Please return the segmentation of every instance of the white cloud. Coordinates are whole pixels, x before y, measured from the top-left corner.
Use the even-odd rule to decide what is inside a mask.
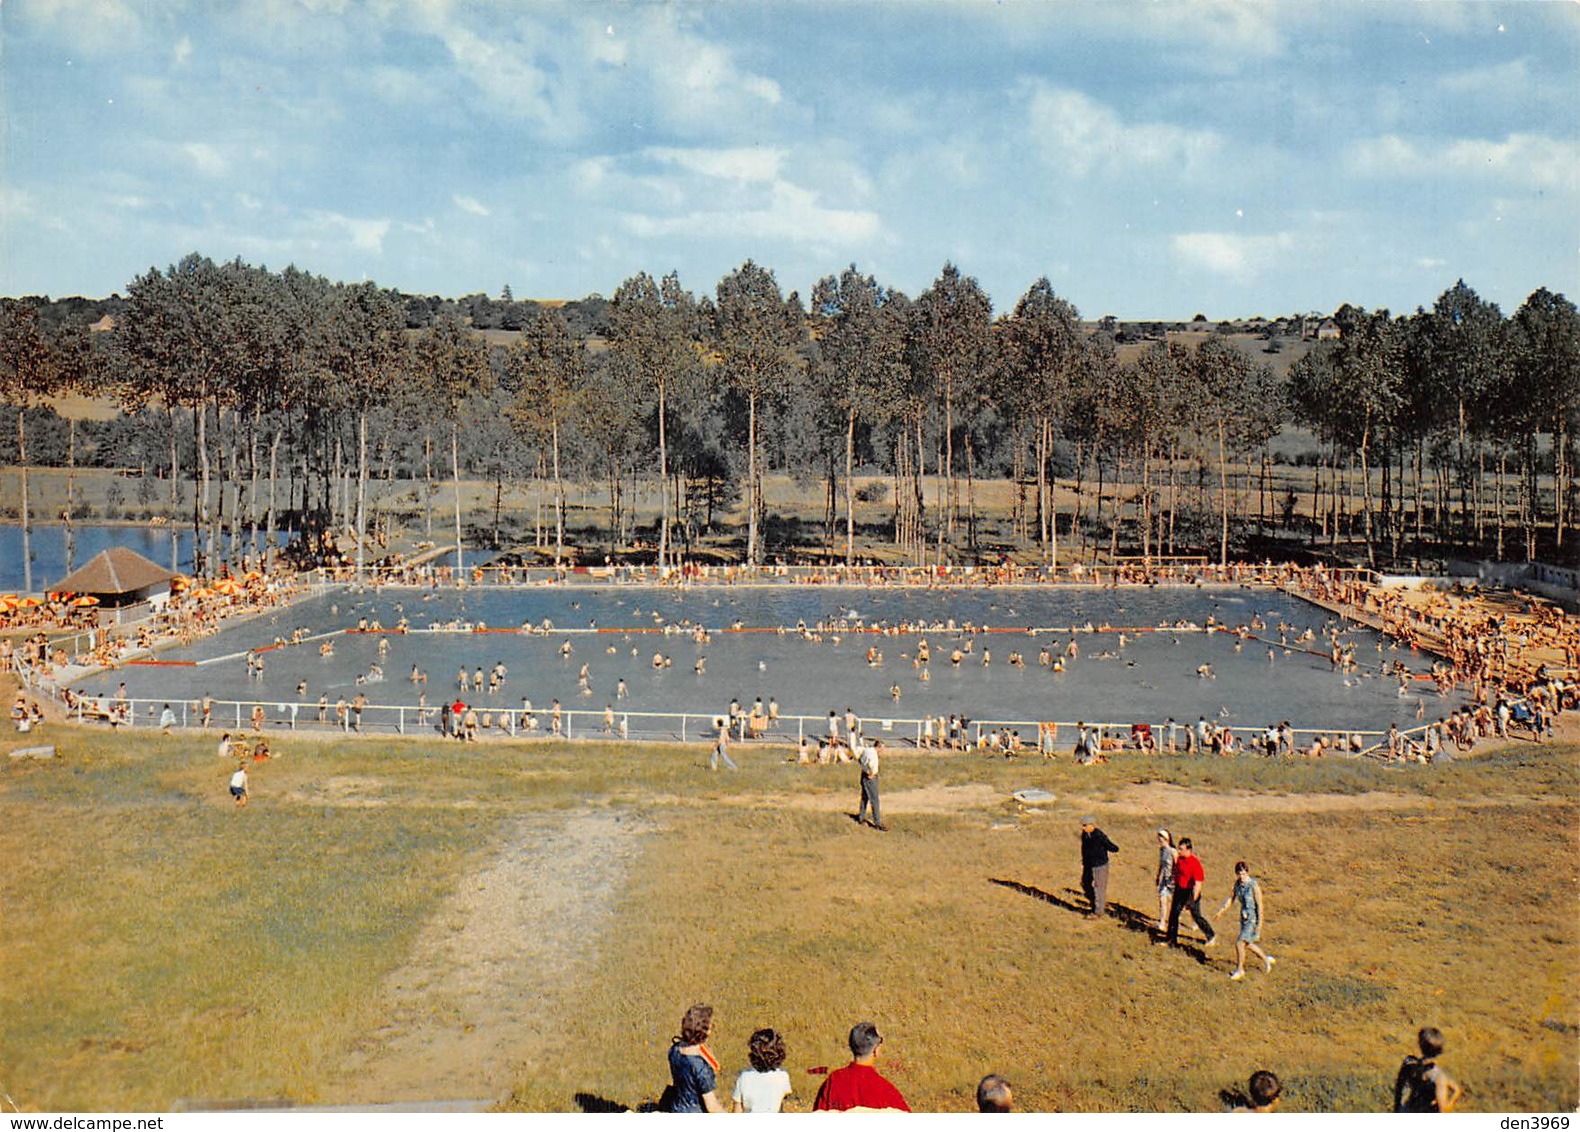
[[[374,95],[386,102],[399,105],[421,105],[433,101],[435,89],[432,81],[413,71],[393,66],[380,65],[369,68],[363,75],[363,80]]]
[[[55,231],[68,231],[68,226],[62,218],[43,211],[34,196],[20,189],[9,187],[0,182],[0,228],[21,222]]]
[[[772,182],[778,179],[785,152],[780,149],[753,146],[719,149],[651,147],[645,151],[647,155],[659,161],[710,177],[745,182]]]
[[[337,213],[320,210],[312,210],[306,215],[322,230],[343,232],[350,237],[352,246],[360,250],[381,253],[383,249],[383,242],[391,227],[390,219],[368,219],[348,217]]]
[[[490,210],[475,198],[467,195],[455,194],[451,197],[455,206],[465,212],[482,217],[490,216]]]
[[[837,247],[859,246],[882,236],[883,228],[879,215],[869,210],[834,209],[821,206],[814,192],[786,181],[776,181],[759,203],[731,208],[693,210],[668,217],[628,213],[622,218],[627,229],[635,235],[646,238],[679,237],[803,241]]]
[[[1444,76],[1439,80],[1438,85],[1442,90],[1455,94],[1486,95],[1504,97],[1512,93],[1527,95],[1533,81],[1526,61],[1522,58],[1498,64],[1458,72]]]
[[[190,142],[181,146],[181,150],[199,174],[210,177],[220,177],[228,171],[228,162],[213,146],[202,142]]]
[[[536,27],[529,16],[521,16],[513,9],[498,10],[451,4],[446,0],[424,0],[405,10],[420,28],[441,42],[454,64],[453,72],[482,93],[488,109],[538,123],[545,131],[566,132],[574,122],[568,90],[551,86],[548,74],[539,60],[555,41]],[[475,30],[466,21],[480,15],[486,18],[486,33]],[[398,86],[388,74],[384,78],[385,86]]]
[[[1335,18],[1318,5],[1274,4],[1244,0],[1193,0],[1183,3],[985,4],[973,9],[972,15],[983,20],[998,20],[1004,36],[1022,45],[1030,38],[1064,42],[1123,43],[1127,50],[1166,57],[1172,65],[1205,74],[1232,74],[1241,71],[1249,61],[1260,62],[1286,55],[1290,40],[1300,38],[1318,18],[1329,23]]]
[[[632,27],[625,37],[629,49],[622,65],[637,75],[650,94],[652,108],[674,127],[697,133],[738,133],[763,112],[781,112],[787,107],[784,91],[773,78],[741,67],[731,49],[701,36],[688,27],[678,5],[656,5],[630,10]]]
[[[193,46],[190,36],[183,35],[174,46],[172,53],[173,63],[177,66],[182,66],[191,58],[193,51]]]
[[[1426,149],[1394,134],[1358,142],[1349,155],[1348,168],[1358,175],[1380,177],[1442,177],[1448,175],[1481,176],[1531,187],[1574,189],[1580,182],[1580,142],[1561,140],[1535,134],[1515,133],[1500,141],[1477,139],[1460,139]]]
[[[1222,232],[1193,232],[1176,235],[1171,242],[1172,252],[1183,266],[1226,277],[1241,283],[1249,282],[1274,268],[1296,249],[1298,242],[1292,233],[1284,232],[1267,235],[1244,235]]]
[[[6,16],[14,14],[52,34],[71,47],[92,54],[108,53],[124,49],[140,35],[142,23],[137,6],[125,0],[29,0],[25,3],[4,5]]]
[[[1047,160],[1074,176],[1083,177],[1093,172],[1119,171],[1138,166],[1168,166],[1180,172],[1192,172],[1204,167],[1223,150],[1223,139],[1213,131],[1193,130],[1165,123],[1126,124],[1116,112],[1079,91],[1031,83],[1026,125],[1032,143],[1040,148]]]

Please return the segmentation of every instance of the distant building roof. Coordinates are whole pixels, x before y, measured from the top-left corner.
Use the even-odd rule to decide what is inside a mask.
[[[116,323],[113,315],[105,314],[89,326],[90,332],[105,332],[112,331],[115,327]]]
[[[115,595],[132,593],[150,588],[175,577],[176,573],[127,548],[118,546],[105,550],[54,585],[51,591],[96,595]]]

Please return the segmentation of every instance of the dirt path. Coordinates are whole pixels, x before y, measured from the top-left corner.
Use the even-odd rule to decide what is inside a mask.
[[[1393,810],[1441,806],[1471,806],[1509,803],[1511,799],[1462,798],[1447,802],[1408,792],[1372,791],[1352,794],[1326,793],[1271,794],[1248,791],[1218,791],[1156,782],[1128,785],[1112,800],[1098,800],[1068,794],[1032,809],[1054,811],[1061,805],[1096,814],[1153,815],[1162,818],[1191,814],[1255,814]],[[1005,791],[983,784],[926,787],[883,794],[881,803],[885,814],[952,814],[1000,808],[1011,800]],[[855,811],[854,790],[850,796],[794,796],[784,800],[783,805],[822,812]],[[1529,798],[1517,800],[1527,804],[1547,804],[1566,800]]]
[[[499,1099],[509,1090],[521,1067],[554,1042],[552,1002],[570,967],[592,962],[614,895],[641,847],[645,826],[627,816],[610,813],[579,813],[570,815],[535,815],[515,821],[495,858],[460,882],[456,891],[423,930],[408,962],[388,978],[383,993],[392,1005],[393,1022],[367,1038],[346,1060],[344,1080],[332,1087],[334,1104],[449,1099]]]

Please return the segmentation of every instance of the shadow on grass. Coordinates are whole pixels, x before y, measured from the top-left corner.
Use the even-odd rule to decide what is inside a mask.
[[[1085,917],[1090,906],[1074,887],[1063,890],[1066,895],[1059,895],[1032,885],[1009,879],[990,877],[988,882],[1003,887]],[[1107,910],[1107,918],[1116,921],[1127,930],[1143,936],[1154,942],[1161,943],[1164,937],[1156,931],[1156,923],[1147,913],[1110,900]],[[1176,947],[1204,965],[1208,961],[1204,947],[1181,942]]]
[[[584,1092],[576,1092],[574,1096],[574,1102],[579,1110],[586,1113],[622,1113],[631,1111],[630,1107],[620,1102],[596,1095]]]

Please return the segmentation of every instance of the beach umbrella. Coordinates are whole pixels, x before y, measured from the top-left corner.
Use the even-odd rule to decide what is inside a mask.
[[[83,595],[75,598],[69,603],[76,608],[85,608],[95,606],[101,603],[98,597],[90,595]]]
[[[21,599],[17,594],[7,594],[0,597],[0,608],[7,610],[13,610],[19,607]]]
[[[34,596],[28,596],[20,599],[17,605],[21,608],[38,608],[44,604],[42,599]]]

